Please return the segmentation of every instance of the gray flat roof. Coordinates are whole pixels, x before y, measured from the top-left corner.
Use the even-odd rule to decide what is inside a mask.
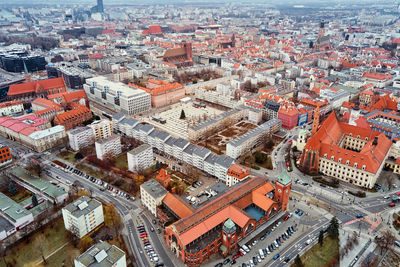
[[[77,258],[78,262],[87,267],[112,267],[120,259],[125,256],[125,252],[120,249],[114,245],[110,245],[110,244],[104,241],[100,241],[100,243],[95,244]]]
[[[198,156],[202,158],[203,158],[211,152],[209,149],[202,146],[196,146],[193,152],[193,154]]]
[[[183,149],[183,148],[189,144],[191,143],[187,140],[182,138],[179,138],[175,141],[174,146],[176,146]]]
[[[85,215],[89,213],[98,207],[102,205],[99,201],[90,198],[86,196],[83,196],[78,199],[72,203],[63,208],[69,211],[73,216],[78,218]]]
[[[168,191],[159,183],[154,179],[152,179],[144,183],[140,186],[142,188],[149,194],[154,198],[158,198],[167,194]]]
[[[153,148],[149,145],[147,144],[143,144],[129,151],[128,153],[132,155],[136,155],[143,152],[144,151],[148,149],[149,149]]]

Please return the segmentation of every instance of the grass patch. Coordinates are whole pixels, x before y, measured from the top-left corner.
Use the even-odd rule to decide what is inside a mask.
[[[8,196],[17,203],[19,203],[28,198],[31,197],[31,192],[27,190],[21,189],[20,189],[18,193],[15,195]]]
[[[324,240],[322,248],[317,242],[314,246],[301,256],[301,259],[305,267],[312,267],[319,266],[321,267],[326,266],[338,257],[339,253],[339,240],[327,236]],[[295,264],[290,265],[293,267]]]
[[[99,178],[101,178],[105,175],[101,171],[94,169],[84,164],[80,164],[76,165],[76,168],[90,175]]]
[[[12,263],[12,266],[23,266],[32,263],[40,262],[41,258],[40,254],[36,251],[37,243],[36,238],[40,235],[44,235],[47,241],[48,245],[45,249],[44,254],[46,256],[50,254],[69,241],[66,236],[66,232],[63,221],[62,217],[59,217],[54,223],[53,227],[51,223],[47,224],[43,230],[37,232],[30,236],[28,243],[24,241],[17,243],[14,247],[10,249],[7,253],[6,259],[8,263]],[[0,267],[5,267],[4,261],[0,261]],[[62,265],[49,265],[52,266],[63,266]],[[65,255],[65,249],[64,252]]]
[[[56,156],[62,159],[71,163],[75,163],[75,161],[76,163],[75,156],[76,153],[68,151],[64,151],[60,153]]]
[[[115,167],[119,168],[120,170],[127,171],[128,169],[127,155],[125,152],[114,159],[113,160]]]

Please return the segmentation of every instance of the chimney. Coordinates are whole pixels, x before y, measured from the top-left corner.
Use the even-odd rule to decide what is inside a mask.
[[[375,136],[374,140],[372,144],[375,146],[378,145],[378,136]]]

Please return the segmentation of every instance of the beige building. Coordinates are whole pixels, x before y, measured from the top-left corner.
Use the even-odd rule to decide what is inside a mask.
[[[90,127],[93,131],[93,133],[96,141],[99,140],[110,137],[112,135],[113,131],[112,122],[109,120],[104,119],[102,120],[95,121],[89,125],[87,126]]]
[[[161,205],[163,199],[167,193],[168,191],[159,183],[154,179],[151,179],[140,186],[141,199],[142,205],[148,209],[154,216],[157,216],[157,206]]]
[[[115,135],[110,136],[110,137],[96,141],[95,143],[96,153],[97,158],[102,160],[106,158],[114,157],[120,154],[121,154],[122,150],[121,149],[121,145],[120,136],[116,135]]]

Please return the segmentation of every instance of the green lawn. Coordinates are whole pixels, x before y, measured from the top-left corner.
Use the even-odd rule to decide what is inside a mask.
[[[100,178],[104,177],[104,173],[103,173],[100,171],[94,169],[86,165],[82,164],[78,164],[77,166],[76,164],[76,168],[90,175],[95,177]]]
[[[12,248],[6,253],[8,253],[6,257],[7,262],[12,263],[12,266],[23,266],[30,263],[35,263],[41,260],[41,256],[36,250],[38,240],[36,240],[37,236],[44,235],[46,238],[48,246],[46,246],[44,254],[46,256],[50,254],[69,241],[66,236],[66,232],[63,221],[61,216],[55,223],[53,228],[50,228],[48,224],[43,232],[38,232],[30,236],[29,243],[23,242],[19,243]],[[0,267],[5,267],[4,261],[0,261]],[[51,257],[55,257],[54,261],[57,261],[56,257],[57,253]],[[60,265],[47,265],[50,266],[62,266]],[[65,253],[64,249],[60,250]]]
[[[64,151],[60,153],[56,156],[60,158],[61,158],[66,161],[73,163],[75,163],[76,162],[75,157],[75,153],[68,151]]]
[[[126,153],[120,155],[112,161],[115,163],[115,167],[119,168],[121,170],[126,171],[128,170],[127,155]]]
[[[19,203],[24,200],[30,197],[31,197],[31,195],[30,191],[22,189],[21,189],[16,195],[10,196],[9,197],[16,202]]]
[[[339,240],[330,238],[331,237],[325,237],[322,248],[317,242],[314,246],[301,256],[301,259],[305,267],[313,267],[317,266],[321,267],[326,266],[331,260],[339,255]],[[294,267],[294,264],[290,265]]]

